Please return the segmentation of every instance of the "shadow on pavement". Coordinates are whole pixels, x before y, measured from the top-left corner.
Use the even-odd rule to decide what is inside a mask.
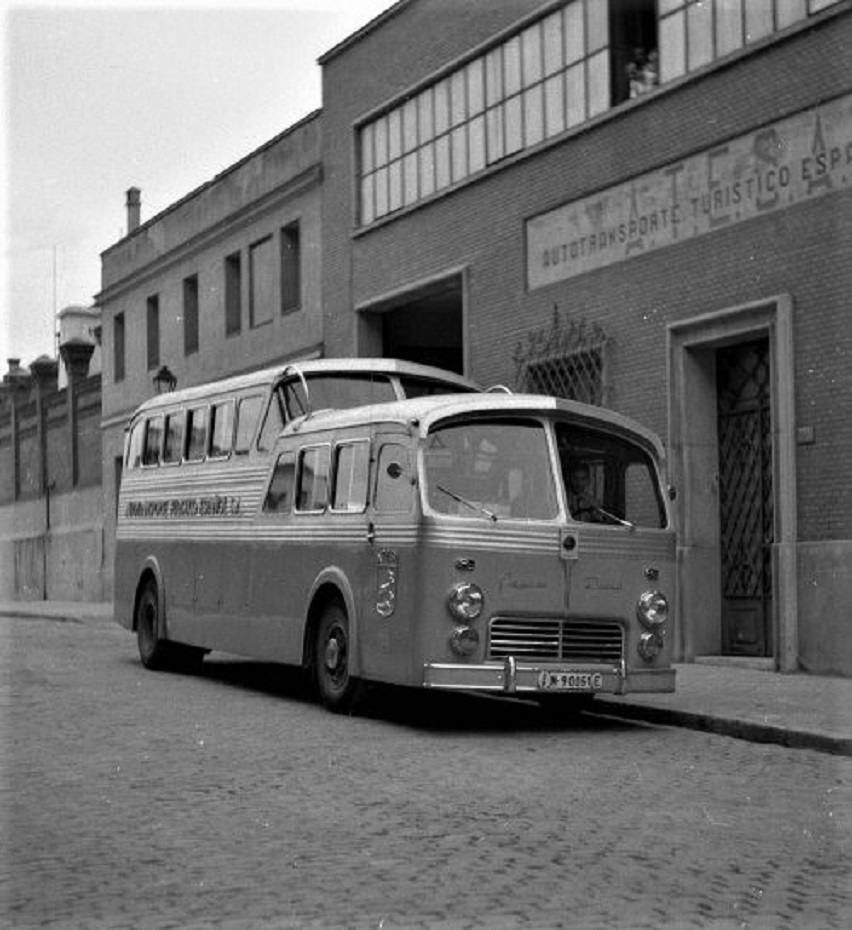
[[[435,733],[483,732],[590,731],[618,732],[643,728],[643,723],[598,716],[584,711],[583,703],[566,696],[565,702],[552,702],[544,708],[532,699],[421,690],[397,686],[368,684],[365,688],[352,716],[380,721]],[[213,683],[235,687],[315,706],[319,704],[306,673],[297,668],[218,654],[206,659],[196,676]]]

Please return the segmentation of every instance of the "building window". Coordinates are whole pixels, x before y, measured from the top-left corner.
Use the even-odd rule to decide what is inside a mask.
[[[198,351],[199,345],[199,284],[197,275],[193,275],[184,279],[183,284],[183,319],[184,341],[184,354],[188,356]]]
[[[249,259],[249,276],[250,298],[249,304],[250,326],[254,328],[272,321],[275,295],[275,271],[273,257],[273,238],[269,236],[250,246]]]
[[[575,0],[542,19],[360,129],[360,192],[361,222],[365,224],[412,204],[594,116],[611,106],[608,7],[598,0]]]
[[[242,312],[242,269],[241,254],[237,252],[226,257],[225,262],[225,332],[226,336],[241,332]]]
[[[125,377],[125,320],[124,313],[117,313],[114,319],[113,338],[113,363],[114,381],[117,382],[123,381]]]
[[[297,310],[301,305],[301,262],[300,225],[297,221],[289,224],[281,230],[281,270],[282,312],[287,313]]]
[[[358,133],[359,219],[364,226],[459,183],[506,158],[529,149],[657,87],[818,12],[840,0],[674,0],[572,0],[360,128]]]
[[[147,367],[149,371],[158,369],[160,362],[159,304],[159,297],[155,295],[147,299]]]
[[[717,59],[788,27],[834,4],[837,0],[764,0],[760,2],[747,2],[743,0],[659,0],[660,80],[666,82],[694,71]]]

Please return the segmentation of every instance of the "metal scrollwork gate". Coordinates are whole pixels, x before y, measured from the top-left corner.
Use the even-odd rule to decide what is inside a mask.
[[[724,654],[760,656],[772,655],[772,547],[774,528],[772,474],[772,438],[769,351],[767,339],[720,349],[717,354],[720,532],[722,583],[722,650]]]

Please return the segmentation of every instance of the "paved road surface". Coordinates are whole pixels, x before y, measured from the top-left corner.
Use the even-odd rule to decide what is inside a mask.
[[[597,719],[553,720],[532,706],[501,700],[379,692],[358,718],[333,717],[309,700],[296,677],[272,666],[215,656],[197,678],[145,672],[138,663],[133,638],[119,627],[0,618],[0,797],[4,822],[0,850],[0,927],[449,928],[845,928],[852,925],[852,760],[688,731]]]

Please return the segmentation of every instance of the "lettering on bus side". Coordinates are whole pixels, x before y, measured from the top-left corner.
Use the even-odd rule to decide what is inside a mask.
[[[127,518],[171,519],[169,518],[239,516],[241,512],[241,501],[239,497],[233,496],[214,495],[205,497],[183,498],[175,498],[128,502],[126,512]]]

